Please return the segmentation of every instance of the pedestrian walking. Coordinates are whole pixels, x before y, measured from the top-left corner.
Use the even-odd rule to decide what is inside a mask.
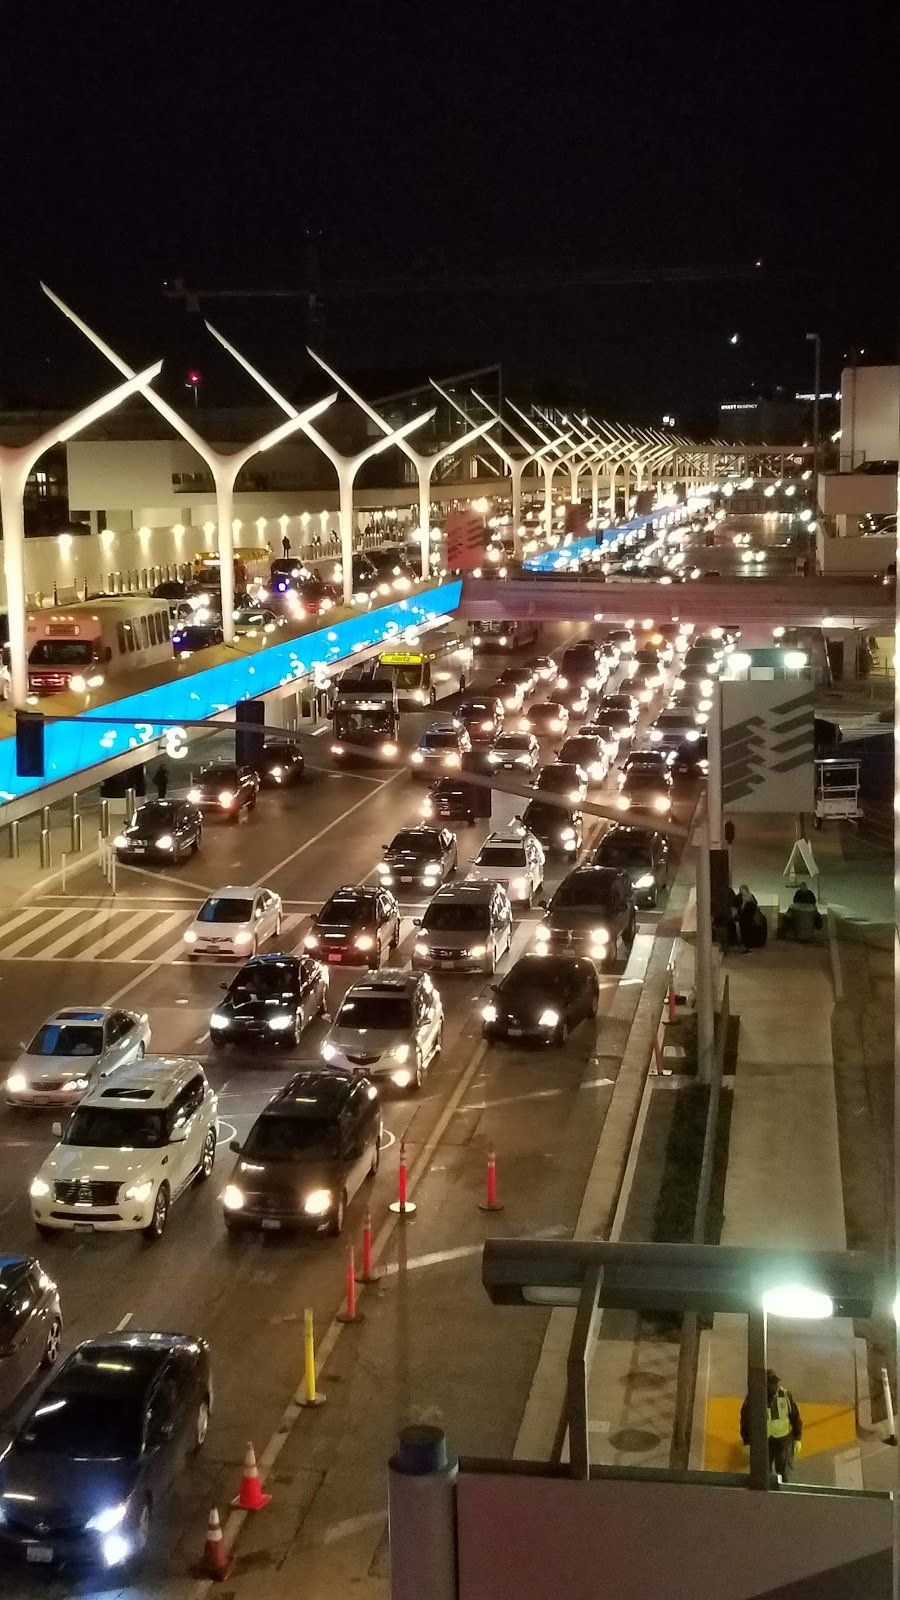
[[[767,920],[760,908],[757,900],[745,883],[739,886],[737,899],[736,916],[737,926],[741,945],[744,951],[762,947],[767,943],[768,927]]]
[[[465,694],[467,686],[467,679],[465,670],[464,668],[460,670],[458,678],[458,688],[460,694]]]
[[[287,559],[291,556],[291,542],[286,532],[282,539],[282,546],[284,558]]]
[[[803,1427],[800,1411],[792,1394],[782,1383],[776,1372],[769,1368],[766,1373],[767,1391],[767,1431],[770,1469],[780,1481],[785,1482],[791,1477],[795,1456],[800,1452]],[[740,1430],[742,1443],[750,1445],[749,1394],[744,1399],[740,1416]]]
[[[170,771],[167,763],[163,759],[155,769],[152,780],[159,800],[165,800],[167,793],[170,776]]]

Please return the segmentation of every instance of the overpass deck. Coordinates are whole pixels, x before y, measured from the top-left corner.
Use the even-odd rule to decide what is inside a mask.
[[[464,577],[458,614],[469,619],[620,621],[629,617],[671,615],[699,624],[755,623],[844,628],[894,627],[894,589],[873,580],[783,577],[776,581],[755,578],[707,579],[677,583],[603,581],[599,574],[526,573],[500,582],[495,579]]]

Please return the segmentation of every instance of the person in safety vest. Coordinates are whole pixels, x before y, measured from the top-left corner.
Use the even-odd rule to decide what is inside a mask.
[[[770,1466],[781,1481],[787,1481],[792,1472],[794,1457],[799,1451],[802,1434],[802,1419],[793,1395],[784,1386],[776,1373],[767,1369],[767,1426]],[[749,1446],[749,1394],[741,1405],[740,1428],[742,1442]]]

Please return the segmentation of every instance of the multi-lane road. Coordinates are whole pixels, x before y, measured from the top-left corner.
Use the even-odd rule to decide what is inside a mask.
[[[560,1051],[482,1047],[479,1016],[489,980],[456,976],[438,978],[446,1010],[445,1046],[420,1095],[384,1099],[385,1147],[380,1174],[350,1209],[344,1240],[274,1237],[228,1239],[222,1221],[220,1195],[233,1164],[228,1138],[244,1135],[270,1095],[301,1062],[317,1059],[323,1024],[313,1024],[292,1054],[209,1053],[208,1018],[234,966],[185,959],[182,934],[206,893],[227,883],[265,883],[282,894],[285,914],[279,949],[300,949],[309,918],[338,885],[374,879],[382,843],[420,815],[425,786],[412,782],[405,764],[385,773],[329,771],[325,738],[321,766],[290,792],[263,793],[255,813],[237,827],[206,826],[201,854],[173,871],[120,869],[115,902],[96,867],[79,872],[66,895],[45,893],[18,906],[0,926],[1,1050],[7,1061],[58,1006],[120,1003],[149,1012],[153,1051],[199,1056],[219,1096],[221,1134],[213,1181],[190,1192],[174,1207],[164,1239],[152,1246],[138,1236],[73,1236],[38,1241],[30,1219],[28,1184],[52,1144],[52,1114],[0,1110],[0,1236],[5,1251],[35,1251],[59,1284],[66,1324],[65,1344],[117,1327],[176,1329],[203,1334],[211,1343],[217,1398],[204,1454],[157,1519],[139,1591],[154,1582],[182,1576],[202,1542],[206,1512],[235,1493],[246,1439],[261,1449],[272,1436],[303,1373],[299,1328],[305,1306],[312,1307],[320,1333],[329,1327],[344,1294],[348,1239],[358,1239],[367,1198],[378,1234],[397,1187],[397,1141],[405,1138],[411,1169],[420,1176],[423,1203],[415,1227],[415,1257],[435,1255],[434,1296],[417,1296],[419,1325],[409,1336],[419,1359],[432,1352],[433,1377],[397,1379],[421,1399],[441,1394],[486,1308],[478,1297],[476,1247],[494,1221],[478,1213],[487,1143],[496,1142],[509,1232],[566,1232],[572,1227],[613,1083],[591,1067],[596,1032],[583,1024]],[[479,1392],[467,1398],[451,1383],[443,1401],[465,1448],[508,1453],[532,1371],[542,1322],[540,1312],[519,1345],[479,1358]],[[408,962],[419,904],[401,902],[404,915],[397,961]],[[530,946],[538,911],[518,917],[511,960]],[[460,867],[473,856],[490,827],[460,828]],[[621,961],[602,974],[601,1013],[610,1006],[625,966]],[[404,751],[411,747],[436,712],[403,718]],[[357,972],[340,968],[330,973],[333,1007]],[[21,1574],[0,1573],[0,1594],[22,1594]],[[481,667],[475,685],[491,683],[497,667]],[[569,629],[548,630],[550,645],[572,636]],[[553,866],[546,879],[549,892],[565,869]],[[445,1361],[436,1353],[445,1339],[454,1355]],[[662,689],[644,721],[666,697]],[[379,1470],[391,1440],[380,1445]],[[75,1592],[69,1579],[57,1593]]]

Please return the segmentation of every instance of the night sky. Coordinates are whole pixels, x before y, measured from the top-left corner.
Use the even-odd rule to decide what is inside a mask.
[[[182,381],[195,364],[209,404],[250,395],[210,346],[200,320],[161,295],[165,278],[204,288],[288,288],[307,283],[308,233],[318,236],[323,306],[315,337],[322,351],[377,394],[393,374],[445,374],[500,360],[510,392],[589,402],[611,414],[651,423],[670,410],[686,426],[712,425],[717,399],[756,386],[811,387],[810,328],[822,330],[825,388],[835,385],[844,351],[856,346],[870,359],[897,359],[892,51],[872,6],[619,4],[570,5],[238,4],[233,0],[85,0],[5,5],[0,87],[3,159],[0,348],[0,404],[71,402],[103,388],[105,368],[37,292],[42,275],[137,362],[165,355],[168,393],[190,400]],[[203,310],[290,390],[309,389],[307,305],[299,299],[205,302]],[[604,283],[689,267],[700,281]]]

